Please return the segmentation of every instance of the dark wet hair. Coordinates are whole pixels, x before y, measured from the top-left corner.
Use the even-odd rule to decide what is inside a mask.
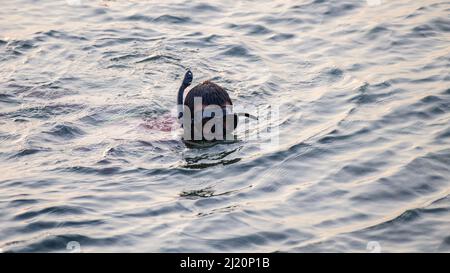
[[[194,98],[198,97],[202,97],[202,104],[206,106],[209,105],[216,105],[220,107],[231,106],[232,102],[227,91],[218,85],[210,81],[206,81],[197,85],[190,90],[186,96],[184,101],[184,105],[188,107],[191,113],[194,113]],[[192,123],[191,128],[191,139],[194,139],[194,135],[193,130],[194,127]],[[203,126],[209,119],[205,118],[203,121]],[[235,129],[237,125],[237,119],[235,119],[234,124]]]
[[[210,81],[206,81],[202,83],[197,85],[190,90],[186,96],[184,103],[189,109],[194,114],[194,97],[201,97],[204,105],[217,105],[219,106],[232,105],[232,102],[227,92],[223,88],[216,84]]]

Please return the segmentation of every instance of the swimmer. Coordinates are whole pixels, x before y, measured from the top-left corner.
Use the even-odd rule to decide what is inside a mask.
[[[234,138],[233,132],[236,128],[238,124],[239,116],[242,116],[257,119],[257,118],[247,113],[233,113],[233,104],[226,90],[211,81],[206,81],[195,86],[188,92],[183,103],[183,98],[185,89],[192,84],[193,76],[192,71],[188,70],[185,74],[183,81],[178,91],[177,101],[178,109],[178,118],[181,123],[184,130],[184,135],[183,140],[194,141],[229,140]]]

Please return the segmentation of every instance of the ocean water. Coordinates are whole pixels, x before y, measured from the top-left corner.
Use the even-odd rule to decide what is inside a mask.
[[[220,1],[62,0],[14,0],[2,2],[0,13],[0,245],[1,251],[22,252],[117,252],[420,252],[449,252],[450,248],[450,7],[449,1],[377,0]],[[236,108],[260,110],[261,116],[276,108],[278,112],[272,122],[251,122],[239,133],[258,137],[241,137],[239,141],[200,148],[187,147],[174,132],[149,128],[172,114],[176,101],[176,93],[186,68],[192,68],[195,84],[210,78],[228,90]],[[272,134],[258,134],[269,129]]]

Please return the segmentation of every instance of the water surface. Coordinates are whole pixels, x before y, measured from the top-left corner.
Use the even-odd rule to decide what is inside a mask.
[[[450,4],[446,1],[379,0],[311,1],[89,1],[81,0],[55,1],[15,0],[2,3],[0,15],[0,247],[3,251],[24,252],[66,252],[69,241],[79,242],[82,251],[169,252],[233,252],[366,252],[369,242],[378,242],[382,252],[450,251]],[[270,127],[279,133],[279,145],[273,145],[264,137],[199,149],[190,149],[172,132],[147,129],[144,124],[171,114],[184,70],[189,67],[194,71],[194,84],[210,78],[227,89],[237,108],[278,106],[280,111],[275,123],[250,126],[251,135]]]

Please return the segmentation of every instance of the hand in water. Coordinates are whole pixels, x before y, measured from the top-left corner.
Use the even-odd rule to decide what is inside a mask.
[[[193,79],[193,75],[191,71],[189,69],[185,74],[183,81],[183,85],[187,87],[188,86],[190,85]]]

